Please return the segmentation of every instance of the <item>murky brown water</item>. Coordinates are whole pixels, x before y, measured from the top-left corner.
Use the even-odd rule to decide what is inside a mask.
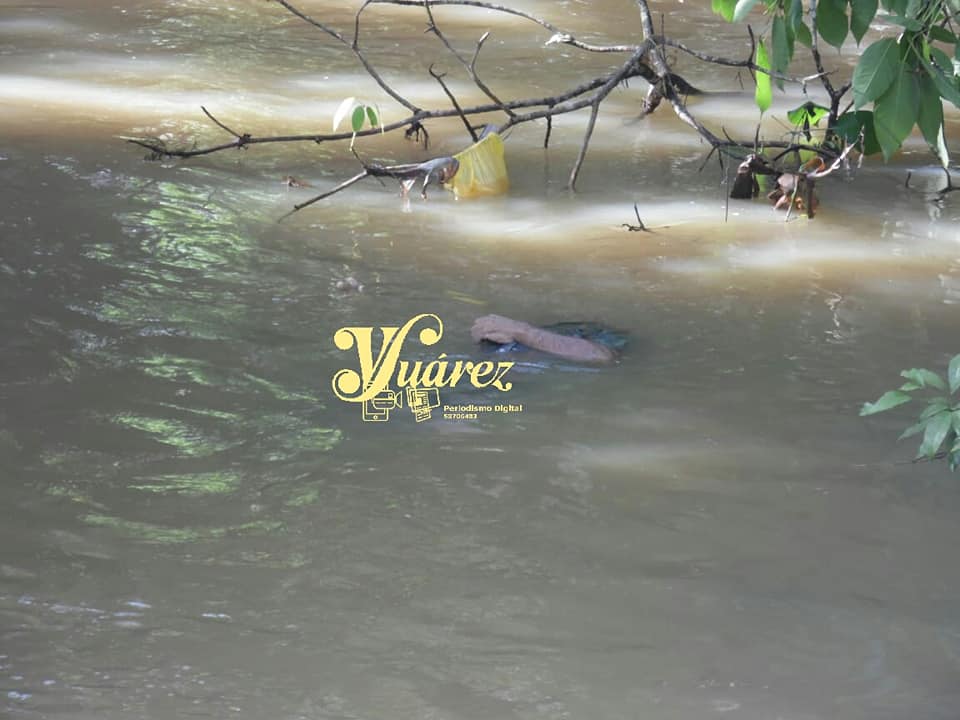
[[[871,161],[854,182],[828,180],[819,217],[785,224],[764,204],[732,206],[728,224],[716,166],[698,174],[704,147],[666,111],[634,125],[643,83],[616,92],[604,109],[576,196],[563,190],[586,117],[559,118],[550,152],[540,149],[543,128],[521,127],[506,142],[513,189],[505,198],[459,203],[440,193],[404,212],[394,186],[368,182],[277,225],[276,218],[311,192],[281,186],[288,173],[325,188],[355,172],[345,145],[266,146],[179,163],[148,163],[116,135],[168,133],[173,140],[222,141],[199,112],[203,103],[227,123],[255,133],[323,131],[345,95],[383,99],[340,48],[268,3],[180,1],[28,3],[0,0],[0,468],[0,715],[25,718],[547,718],[944,719],[960,717],[959,483],[940,466],[906,464],[913,446],[892,444],[908,414],[864,422],[856,412],[916,363],[940,368],[957,347],[960,294],[960,197],[931,206],[920,190],[941,178],[921,171],[906,190],[905,173],[928,163],[918,144],[889,167]],[[517,369],[509,398],[523,413],[417,426],[406,409],[380,427],[332,395],[329,379],[352,360],[331,342],[341,326],[399,323],[420,312],[438,313],[447,325],[443,348],[451,356],[476,357],[467,331],[474,316],[495,311],[537,322],[592,318],[631,333],[623,363],[600,372],[535,361]],[[610,60],[541,46],[548,33],[477,11],[437,10],[437,18],[466,52],[484,29],[494,30],[480,67],[504,96],[554,91],[604,71]],[[426,105],[445,103],[425,68],[438,61],[464,96],[475,96],[414,10],[372,9],[367,37],[374,59],[401,91]],[[629,40],[637,25],[632,2],[523,3],[525,7],[594,39]],[[743,40],[695,3],[661,3],[669,32],[700,46],[741,56]],[[392,135],[358,142],[366,156],[410,161],[464,147],[460,127],[434,122],[430,154]],[[696,101],[703,120],[751,136],[757,118],[748,101],[721,96]],[[694,84],[736,91],[737,76],[678,61]],[[346,29],[355,3],[314,1],[303,6]],[[654,234],[627,233],[635,200]],[[460,388],[444,398],[465,403],[498,399]],[[348,275],[365,284],[359,295],[335,288]],[[795,90],[778,108],[802,101]]]

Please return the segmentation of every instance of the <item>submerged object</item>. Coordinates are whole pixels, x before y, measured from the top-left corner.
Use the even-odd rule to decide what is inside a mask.
[[[599,323],[587,321],[585,322],[567,321],[544,326],[541,329],[568,337],[575,337],[587,340],[604,346],[615,351],[621,351],[628,343],[628,337],[625,332],[611,329]],[[536,352],[536,350],[516,341],[504,344],[500,344],[485,340],[481,344],[486,348],[499,353],[524,352]]]
[[[479,140],[468,148],[453,156],[459,163],[459,167],[449,184],[458,198],[468,198],[506,194],[510,185],[506,167],[503,141],[498,133],[486,130]]]

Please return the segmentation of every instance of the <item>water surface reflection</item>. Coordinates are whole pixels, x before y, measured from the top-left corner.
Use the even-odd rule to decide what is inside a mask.
[[[902,418],[857,419],[856,411],[912,364],[942,365],[955,348],[960,214],[951,197],[938,208],[923,203],[924,184],[903,188],[906,166],[926,161],[909,153],[889,168],[869,167],[852,183],[836,178],[819,219],[786,224],[763,205],[732,206],[729,224],[716,171],[699,172],[703,148],[667,114],[630,126],[643,88],[620,91],[604,115],[575,197],[563,189],[585,118],[559,121],[552,151],[543,153],[541,130],[520,129],[508,140],[511,196],[470,204],[439,195],[404,212],[394,187],[371,183],[277,225],[276,219],[308,193],[279,183],[290,172],[325,187],[353,173],[356,163],[343,146],[254,149],[182,163],[150,163],[112,136],[169,132],[171,139],[218,139],[195,109],[201,103],[222,107],[224,119],[261,132],[316,130],[346,93],[364,89],[349,59],[267,3],[221,8],[198,2],[113,4],[89,1],[61,8],[0,2],[0,94],[6,104],[0,143],[0,326],[4,361],[0,384],[0,709],[14,717],[76,717],[515,718],[552,717],[953,719],[960,704],[960,579],[954,571],[960,492],[942,467],[905,464],[910,448],[892,445]],[[597,373],[537,363],[518,369],[511,397],[525,412],[419,426],[404,412],[379,429],[331,395],[329,378],[347,362],[330,339],[344,325],[401,322],[422,311],[443,316],[450,356],[472,355],[468,326],[479,313],[500,312],[539,322],[598,320],[631,333],[622,363]],[[604,68],[543,62],[524,79],[496,71],[530,52],[529,28],[497,21],[494,36],[504,42],[488,66],[506,93],[517,81],[554,89]],[[385,10],[375,29],[388,43],[377,61],[399,75],[426,67],[437,48],[414,16]],[[632,5],[611,0],[528,6],[619,39]],[[707,9],[661,4],[676,36],[703,42]],[[389,137],[366,146],[375,157],[419,159],[425,152]],[[705,117],[755,120],[734,97],[705,101]],[[461,11],[443,20],[466,41],[487,28],[486,19]],[[454,124],[438,126],[433,153],[459,149],[464,142]],[[709,41],[730,54],[741,53],[740,39],[720,26]],[[311,3],[343,26],[352,15],[348,4]],[[626,233],[635,200],[655,233]],[[405,89],[439,103],[439,92],[414,73]],[[490,395],[461,389],[451,397],[467,403]],[[346,277],[359,278],[363,293],[337,288]],[[694,84],[710,78],[691,66]]]

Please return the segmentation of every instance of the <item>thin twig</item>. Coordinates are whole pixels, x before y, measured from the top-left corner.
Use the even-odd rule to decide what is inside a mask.
[[[568,185],[571,190],[575,190],[576,181],[585,158],[590,139],[595,126],[596,121],[599,110],[600,101],[598,100],[592,105],[591,114],[587,126],[580,150],[571,172]]]
[[[445,74],[441,73],[435,72],[432,63],[428,69],[429,74],[438,82],[447,96],[450,100],[474,142],[478,142],[478,136],[465,115],[457,100],[444,81]]]

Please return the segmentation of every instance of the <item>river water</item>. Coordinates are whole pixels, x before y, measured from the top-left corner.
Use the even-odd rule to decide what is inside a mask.
[[[369,180],[278,223],[277,218],[319,189],[288,189],[280,181],[290,173],[324,189],[355,173],[357,165],[344,143],[259,146],[181,162],[151,162],[119,136],[163,135],[172,143],[204,145],[228,138],[201,115],[201,103],[232,128],[256,134],[326,132],[338,103],[348,95],[379,103],[389,122],[405,114],[373,85],[345,49],[270,2],[149,1],[0,2],[0,715],[15,718],[535,718],[954,719],[960,716],[960,486],[941,464],[910,464],[913,445],[894,443],[910,412],[860,419],[859,405],[896,385],[901,367],[942,367],[957,347],[960,276],[960,197],[929,202],[941,180],[917,141],[887,166],[871,157],[853,180],[838,174],[822,182],[819,217],[786,222],[763,202],[731,204],[727,223],[722,175],[697,138],[665,108],[637,123],[643,82],[616,90],[604,107],[575,195],[564,188],[587,121],[583,112],[558,119],[546,152],[542,126],[520,126],[506,141],[512,191],[504,197],[460,203],[442,191],[404,207],[395,186]],[[332,343],[340,327],[397,325],[422,312],[443,318],[442,349],[452,358],[479,358],[467,332],[474,317],[493,312],[541,323],[592,319],[630,333],[620,364],[600,371],[521,357],[511,391],[441,390],[445,403],[522,405],[522,412],[417,423],[405,408],[378,425],[332,393],[332,375],[358,360]],[[437,21],[463,53],[492,29],[478,67],[497,92],[509,98],[557,92],[623,61],[543,44],[550,34],[521,20],[472,9],[437,9]],[[480,98],[413,8],[371,8],[364,28],[372,60],[401,93],[428,107],[447,104],[426,69],[435,62],[466,101]],[[631,41],[640,26],[632,2],[517,3],[590,40]],[[727,92],[691,102],[702,121],[751,137],[758,117],[735,74],[674,58],[693,84]],[[743,36],[690,0],[656,4],[670,34],[704,49],[742,57]],[[393,135],[358,140],[364,157],[407,163],[457,151],[468,143],[454,120],[431,123],[430,151]],[[356,2],[312,2],[302,7],[348,33]],[[800,90],[787,88],[770,115],[803,102]],[[635,203],[652,233],[627,232]],[[407,357],[431,360],[437,353],[410,342]],[[337,288],[352,276],[363,291]]]

